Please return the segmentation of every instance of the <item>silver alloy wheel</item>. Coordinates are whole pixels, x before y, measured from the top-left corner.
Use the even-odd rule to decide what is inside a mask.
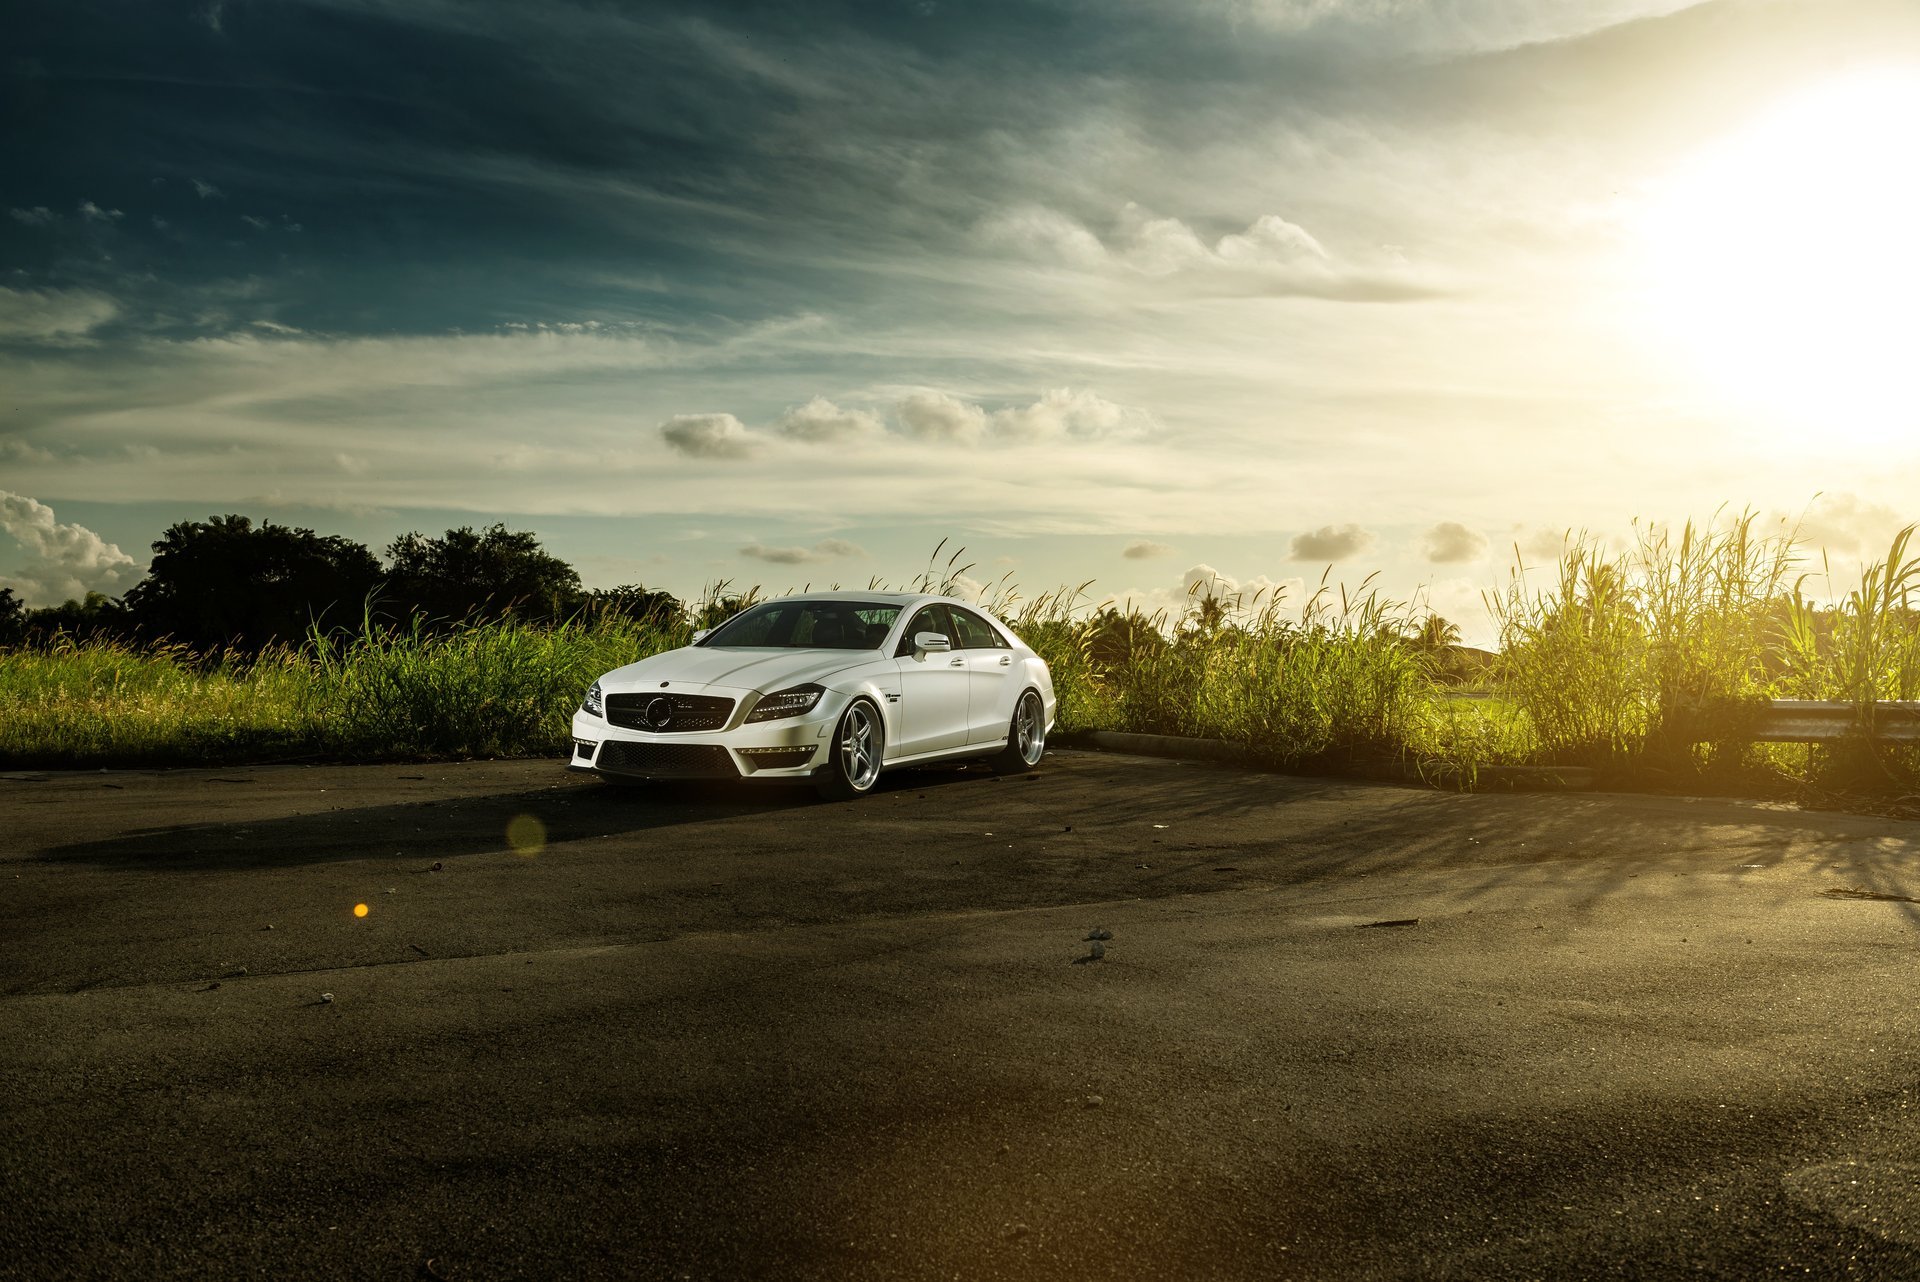
[[[848,784],[857,792],[864,792],[872,786],[880,771],[879,734],[875,719],[868,705],[856,701],[848,710],[842,722],[837,750],[840,768]]]
[[[1015,713],[1015,737],[1020,759],[1029,766],[1037,765],[1044,754],[1045,740],[1044,714],[1039,697],[1034,691],[1027,691],[1022,697]]]

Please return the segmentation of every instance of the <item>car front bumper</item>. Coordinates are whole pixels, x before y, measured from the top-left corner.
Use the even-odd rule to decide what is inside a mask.
[[[833,705],[798,717],[758,723],[744,723],[727,729],[676,734],[637,731],[614,725],[581,709],[572,721],[573,751],[568,767],[606,775],[634,778],[743,778],[767,781],[804,780],[827,762],[831,735],[844,700],[822,700]]]

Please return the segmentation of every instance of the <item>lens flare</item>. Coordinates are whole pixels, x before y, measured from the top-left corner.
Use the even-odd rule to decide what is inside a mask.
[[[367,916],[369,912],[369,907],[365,902],[354,905],[353,914],[358,918],[363,918]]]
[[[1920,383],[1914,379],[1914,347],[1920,331],[1912,301],[1920,287],[1920,172],[1907,160],[1920,119],[1920,66],[1898,66],[1856,74],[1797,95],[1692,159],[1666,182],[1643,213],[1649,312],[1655,337],[1733,403],[1743,404],[1797,445],[1812,429],[1824,446],[1909,443],[1920,414]]]
[[[546,828],[540,819],[530,814],[521,814],[514,817],[507,826],[506,837],[509,847],[522,856],[535,856],[544,848],[547,838]]]

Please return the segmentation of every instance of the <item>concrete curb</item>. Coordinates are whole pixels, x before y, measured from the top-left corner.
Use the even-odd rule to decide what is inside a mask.
[[[1073,737],[1085,745],[1108,751],[1186,759],[1243,762],[1251,761],[1251,754],[1245,746],[1224,740],[1151,734],[1099,731],[1087,731]]]
[[[1469,778],[1459,769],[1443,763],[1423,768],[1410,762],[1360,763],[1335,773],[1366,779],[1415,783],[1457,790],[1486,791],[1559,791],[1592,789],[1595,773],[1591,768],[1548,766],[1483,766]],[[1105,751],[1179,759],[1223,762],[1257,767],[1261,763],[1245,745],[1223,740],[1164,735],[1101,731],[1087,731],[1060,737],[1064,746],[1083,746]]]

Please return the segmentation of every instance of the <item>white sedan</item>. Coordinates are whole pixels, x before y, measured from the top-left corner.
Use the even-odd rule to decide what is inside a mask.
[[[803,593],[753,606],[685,646],[609,672],[593,683],[573,721],[573,766],[611,779],[719,777],[813,782],[825,797],[844,800],[871,791],[883,768],[978,756],[1006,774],[1038,765],[1057,709],[1047,664],[986,611],[951,597],[889,592]]]

